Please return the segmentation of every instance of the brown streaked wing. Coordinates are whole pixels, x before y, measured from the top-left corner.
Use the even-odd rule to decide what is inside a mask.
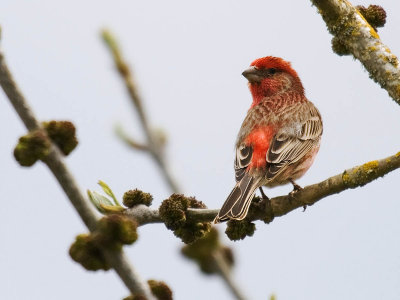
[[[243,177],[245,173],[247,166],[250,164],[253,152],[253,150],[252,146],[240,145],[236,150],[236,156],[234,165],[235,173],[235,178],[237,182],[241,180]]]
[[[266,158],[268,163],[266,178],[271,179],[281,172],[286,169],[287,166],[298,161],[306,155],[319,141],[320,137],[322,134],[322,122],[318,111],[310,101],[308,107],[308,115],[301,125],[301,130],[295,134],[291,135],[286,131],[277,134],[273,139],[270,147],[267,153]]]

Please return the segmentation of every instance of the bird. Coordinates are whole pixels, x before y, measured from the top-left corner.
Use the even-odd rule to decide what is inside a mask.
[[[230,220],[242,220],[247,216],[250,205],[258,187],[263,198],[269,200],[261,188],[265,186],[269,188],[285,184],[292,183],[294,192],[302,189],[295,181],[304,175],[312,164],[319,150],[323,131],[323,125],[320,113],[313,103],[306,98],[304,88],[296,71],[292,68],[291,63],[279,57],[267,56],[253,61],[250,65],[242,74],[248,81],[248,85],[252,96],[252,103],[238,133],[235,149],[235,156],[234,165],[236,184],[214,219],[214,224]]]

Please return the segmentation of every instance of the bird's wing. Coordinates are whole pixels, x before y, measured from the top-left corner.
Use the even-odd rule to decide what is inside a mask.
[[[285,170],[287,166],[296,162],[303,158],[319,141],[322,134],[322,121],[319,112],[311,102],[309,102],[300,113],[302,117],[297,118],[298,120],[296,128],[284,128],[277,133],[273,138],[266,156],[267,166],[266,178],[272,179]]]
[[[247,167],[250,163],[252,158],[253,152],[253,147],[250,145],[245,145],[243,144],[236,148],[236,156],[234,164],[235,174],[235,178],[238,183],[244,176]]]

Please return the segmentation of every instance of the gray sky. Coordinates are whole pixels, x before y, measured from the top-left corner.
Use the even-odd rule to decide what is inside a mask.
[[[388,156],[400,151],[400,107],[376,84],[368,78],[360,63],[349,57],[339,57],[331,51],[330,36],[322,19],[308,1],[176,1],[97,1],[41,1],[3,0],[0,5],[0,23],[3,29],[1,45],[9,65],[26,97],[40,120],[65,119],[73,121],[78,129],[79,146],[66,160],[82,189],[100,189],[95,183],[100,179],[108,183],[119,197],[128,189],[137,188],[154,194],[156,208],[170,193],[151,160],[144,154],[131,151],[117,140],[111,128],[119,121],[131,135],[141,138],[140,128],[121,82],[115,72],[109,55],[99,38],[99,29],[109,27],[119,38],[125,55],[134,69],[152,124],[167,131],[169,139],[168,152],[171,166],[186,195],[194,195],[212,208],[220,207],[233,186],[233,148],[237,132],[251,102],[250,94],[241,72],[256,58],[268,55],[280,56],[290,61],[301,77],[307,96],[320,110],[325,123],[321,149],[312,168],[298,183],[306,185],[320,181],[363,162]],[[280,299],[400,299],[400,237],[398,187],[400,172],[396,171],[366,186],[326,198],[303,212],[299,209],[267,225],[258,222],[255,236],[233,243],[225,239],[236,253],[235,276],[250,299],[266,299],[272,292]],[[70,259],[68,249],[76,235],[87,231],[50,172],[40,163],[29,169],[19,167],[11,155],[17,139],[27,132],[4,95],[0,91],[0,155],[1,169],[0,176],[1,202],[0,299],[120,299],[129,294],[120,279],[111,272],[88,272]],[[181,243],[162,224],[140,227],[138,243],[125,249],[142,278],[165,280],[173,290],[177,299],[231,299],[231,295],[217,276],[203,276],[195,265],[181,257],[179,250]],[[387,25],[378,33],[395,54],[400,54],[400,19],[396,15],[400,9],[398,0],[374,1],[388,12]],[[265,191],[270,197],[291,191],[290,185]],[[370,4],[366,0],[352,4]],[[226,225],[218,225],[222,233]]]

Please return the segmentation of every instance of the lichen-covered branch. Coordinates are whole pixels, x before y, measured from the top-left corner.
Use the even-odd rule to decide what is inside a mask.
[[[92,208],[87,200],[83,195],[73,177],[64,163],[63,156],[60,151],[55,145],[51,144],[49,152],[43,161],[49,168],[56,178],[83,221],[90,231],[96,230],[97,218]],[[6,64],[3,54],[0,51],[0,84],[8,98],[29,131],[38,130],[43,130],[38,122],[24,97],[18,88]],[[113,251],[106,249],[102,249],[109,265],[112,266],[131,292],[132,294],[143,295],[148,299],[153,299],[147,285],[142,281],[129,262],[122,251]],[[44,130],[42,134],[47,135]]]
[[[323,19],[326,23],[328,29],[341,44],[357,59],[361,62],[369,73],[371,78],[383,88],[388,91],[389,95],[400,105],[400,68],[398,59],[387,46],[382,43],[379,36],[376,31],[356,8],[352,6],[350,2],[346,0],[310,0],[317,8]]]
[[[262,220],[268,223],[272,221],[274,217],[282,216],[300,207],[311,205],[328,196],[350,189],[363,186],[380,177],[381,177],[394,170],[400,168],[400,152],[392,156],[379,160],[372,161],[356,167],[348,169],[341,173],[318,183],[305,187],[299,191],[282,196],[272,198],[270,201],[261,201],[253,204],[250,210],[247,218],[249,221],[258,220]],[[157,210],[151,209],[143,205],[126,209],[125,214],[134,218],[141,225],[152,223],[164,223]],[[186,213],[188,220],[192,222],[211,222],[217,214],[219,210],[211,209],[193,209],[189,208]]]
[[[253,220],[258,219],[262,220],[271,216],[275,217],[282,216],[295,209],[306,205],[312,205],[318,201],[330,195],[336,194],[346,190],[363,186],[380,177],[381,177],[394,170],[400,168],[400,152],[392,156],[379,160],[368,162],[360,166],[345,170],[343,173],[333,176],[323,181],[306,187],[296,193],[278,197],[271,199],[271,205],[260,215],[253,215]]]
[[[153,158],[159,167],[162,174],[172,191],[172,192],[177,193],[179,189],[178,185],[172,175],[167,165],[164,153],[165,139],[162,135],[157,134],[157,131],[151,130],[147,116],[144,111],[142,98],[139,93],[132,73],[127,62],[123,58],[119,45],[113,35],[108,30],[102,30],[102,36],[104,41],[111,53],[117,70],[123,80],[133,105],[139,117],[142,128],[146,137],[146,143],[144,144],[140,143],[129,137],[119,127],[117,133],[127,145],[135,149],[148,152]]]

